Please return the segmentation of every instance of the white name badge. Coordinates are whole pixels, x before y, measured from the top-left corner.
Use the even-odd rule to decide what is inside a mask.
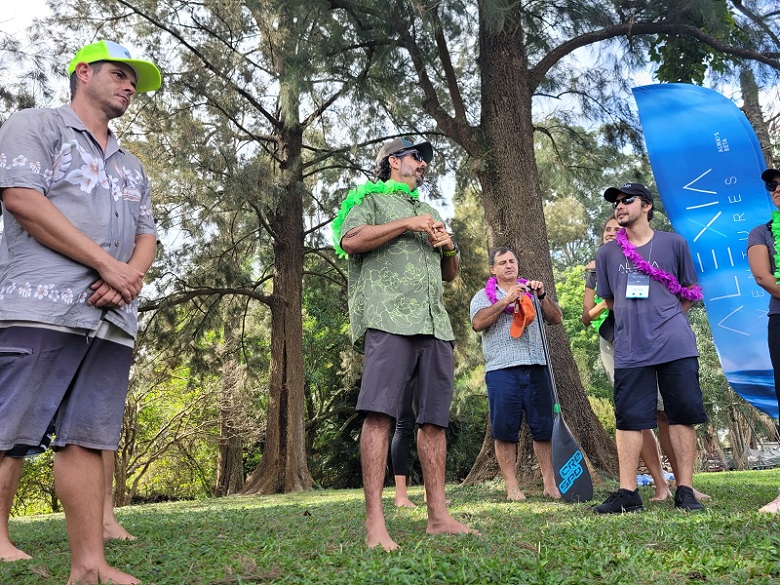
[[[626,298],[633,299],[647,299],[649,296],[649,292],[650,276],[646,274],[637,271],[633,271],[628,274],[626,293]]]

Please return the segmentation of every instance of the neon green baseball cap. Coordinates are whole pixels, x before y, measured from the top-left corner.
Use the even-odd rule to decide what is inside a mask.
[[[101,61],[109,61],[125,63],[134,69],[136,76],[136,92],[142,93],[156,90],[161,86],[162,78],[159,70],[152,62],[132,59],[128,50],[120,45],[111,41],[102,40],[86,46],[79,50],[69,64],[67,69],[69,77],[79,63],[91,63]]]

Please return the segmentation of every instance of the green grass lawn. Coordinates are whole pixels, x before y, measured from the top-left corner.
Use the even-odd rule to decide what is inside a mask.
[[[362,491],[355,490],[323,491],[265,497],[240,497],[128,507],[118,511],[119,520],[140,539],[133,542],[112,542],[107,545],[108,562],[141,578],[146,585],[284,583],[351,584],[583,584],[780,583],[780,517],[756,513],[759,507],[777,495],[780,470],[700,474],[694,479],[697,488],[713,496],[704,514],[686,514],[675,510],[671,501],[650,505],[651,487],[641,488],[647,509],[644,513],[604,517],[593,514],[590,503],[571,505],[542,499],[540,490],[525,490],[530,499],[522,503],[507,503],[500,484],[471,488],[448,486],[451,513],[481,532],[481,536],[425,536],[425,508],[395,510],[389,489],[384,500],[390,533],[403,549],[390,553],[364,548]],[[0,585],[62,585],[67,578],[69,557],[62,514],[12,519],[11,530],[16,544],[35,558],[30,561],[0,564]],[[597,504],[615,485],[597,488]],[[411,489],[412,498],[422,502],[422,488]]]

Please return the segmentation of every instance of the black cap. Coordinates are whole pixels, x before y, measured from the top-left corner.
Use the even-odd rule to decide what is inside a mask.
[[[768,182],[773,180],[780,175],[780,169],[775,169],[769,168],[762,173],[761,178],[764,182]]]
[[[421,155],[424,161],[429,164],[433,156],[433,150],[431,144],[427,141],[416,144],[412,144],[409,140],[402,138],[396,138],[382,145],[376,157],[377,168],[383,160],[394,154],[408,150],[417,150]]]
[[[637,183],[626,183],[618,188],[612,187],[607,189],[604,193],[604,198],[613,204],[621,193],[630,196],[638,196],[652,205],[654,205],[653,197],[648,189],[643,184]]]

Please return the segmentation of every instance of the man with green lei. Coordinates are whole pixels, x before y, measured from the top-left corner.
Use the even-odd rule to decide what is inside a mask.
[[[349,309],[353,344],[356,350],[366,353],[361,390],[356,409],[365,415],[360,444],[366,511],[366,543],[371,548],[379,546],[388,551],[399,548],[387,531],[382,505],[382,497],[391,422],[401,412],[404,390],[411,381],[416,381],[412,405],[418,427],[418,450],[428,494],[428,534],[476,533],[455,519],[447,512],[445,496],[446,430],[453,389],[453,332],[442,298],[443,281],[453,281],[459,272],[458,250],[435,209],[419,200],[418,189],[433,155],[432,147],[427,141],[417,144],[398,138],[383,145],[376,158],[376,182],[369,182],[350,192],[334,222],[334,245],[339,256],[349,255]]]

